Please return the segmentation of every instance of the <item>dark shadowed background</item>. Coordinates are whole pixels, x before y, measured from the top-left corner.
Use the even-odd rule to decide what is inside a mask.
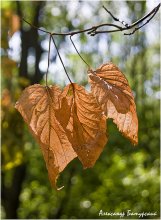
[[[69,164],[59,178],[58,185],[65,186],[62,190],[57,192],[51,188],[43,158],[39,147],[29,132],[22,118],[13,106],[20,96],[23,89],[30,84],[39,83],[44,84],[44,77],[47,67],[48,41],[49,36],[32,28],[24,22],[19,23],[17,15],[23,17],[35,25],[50,31],[63,32],[90,27],[100,23],[113,22],[111,18],[101,6],[105,5],[115,15],[129,23],[137,20],[157,5],[158,1],[68,1],[34,1],[30,2],[24,1],[3,1],[1,9],[2,15],[1,57],[2,63],[2,189],[2,218],[32,219],[57,218],[118,218],[107,216],[99,216],[99,210],[110,212],[126,212],[130,209],[134,212],[156,212],[159,219],[159,163],[160,127],[159,123],[160,115],[159,107],[160,95],[160,47],[159,43],[160,29],[159,12],[149,24],[131,36],[124,36],[121,32],[110,34],[102,34],[92,37],[85,34],[75,35],[73,39],[77,47],[87,62],[95,69],[105,62],[112,61],[124,72],[134,93],[139,121],[139,144],[135,147],[119,133],[112,120],[108,122],[109,140],[95,166],[91,169],[83,170],[81,163],[76,159]],[[55,39],[67,70],[73,80],[89,89],[87,82],[87,68],[75,51],[68,37],[57,36]],[[58,84],[62,87],[69,83],[53,45],[51,49],[51,62],[49,70],[49,80],[51,84]],[[137,216],[125,217],[126,218],[138,218]],[[157,217],[149,216],[148,219]]]

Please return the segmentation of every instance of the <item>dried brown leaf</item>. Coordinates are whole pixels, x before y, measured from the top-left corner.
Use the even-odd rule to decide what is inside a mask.
[[[138,121],[137,117],[136,108],[133,95],[127,80],[123,74],[113,63],[108,63],[103,65],[95,71],[91,70],[88,71],[89,79],[90,84],[91,82],[91,89],[93,94],[102,108],[107,118],[112,118],[117,126],[120,132],[126,137],[134,144],[138,144]]]
[[[25,89],[15,107],[16,107],[23,117],[25,121],[28,125],[31,131],[39,143],[45,160],[48,171],[49,176],[52,186],[56,186],[56,180],[59,173],[63,171],[67,164],[77,156],[73,149],[63,128],[57,119],[55,115],[55,111],[59,111],[59,97],[62,91],[58,87],[54,86],[49,87],[45,87],[38,84],[35,84]],[[66,116],[64,113],[64,121],[66,121]]]
[[[97,103],[96,100],[92,94],[85,91],[84,87],[78,85],[74,83],[65,87],[63,92],[61,96],[61,110],[57,111],[56,115],[60,122],[62,126],[66,131],[74,149],[78,156],[84,167],[85,168],[92,167],[100,155],[107,141],[106,128],[106,118],[102,114],[102,110]],[[69,121],[62,120],[62,115],[66,114]],[[66,108],[63,107],[66,106]]]

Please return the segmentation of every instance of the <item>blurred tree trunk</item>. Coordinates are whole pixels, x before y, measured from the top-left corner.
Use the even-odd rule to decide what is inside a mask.
[[[6,218],[9,219],[17,219],[17,210],[19,206],[19,197],[22,187],[23,182],[25,178],[26,172],[26,166],[25,164],[21,164],[21,165],[16,167],[13,172],[12,183],[12,184],[9,188],[4,185],[4,181],[3,180],[2,183],[2,203],[5,209],[6,214]],[[4,180],[4,173],[2,173],[2,179]]]
[[[21,24],[21,44],[22,48],[20,65],[19,72],[19,76],[25,78],[29,80],[30,84],[39,83],[43,77],[43,75],[40,70],[39,68],[39,64],[42,52],[41,46],[39,41],[38,38],[38,31],[32,28],[25,30],[22,25],[22,22]],[[25,161],[24,163],[16,167],[12,170],[13,174],[12,176],[11,185],[7,187],[5,181],[6,177],[6,173],[2,171],[2,203],[4,207],[6,214],[6,218],[9,219],[17,219],[18,217],[17,212],[20,202],[19,203],[19,198],[24,180],[25,180],[26,172],[26,167]],[[34,5],[34,12],[35,12],[34,16],[33,21],[31,21],[35,26],[39,26],[39,16],[43,7],[45,2],[41,2],[35,2],[31,5]],[[32,48],[35,53],[35,70],[33,74],[29,73],[27,61],[28,56],[30,48]],[[16,5],[17,3],[17,14],[21,17],[23,17],[22,14],[21,2],[17,0]],[[19,142],[23,144],[23,132],[22,130]],[[23,85],[20,85],[22,88],[23,89]],[[22,121],[18,122],[22,124]]]
[[[41,56],[41,55],[43,51],[40,44],[38,37],[38,31],[32,27],[28,30],[23,29],[22,24],[21,27],[21,36],[22,46],[21,59],[19,71],[19,75],[20,77],[24,77],[30,80],[31,84],[38,83],[42,80],[43,76],[39,68],[39,64]],[[29,73],[27,64],[27,60],[29,52],[29,51],[32,47],[33,51],[35,54],[36,61],[35,62],[35,70],[34,74]],[[39,25],[39,16],[40,12],[44,5],[44,1],[40,2],[35,2],[36,7],[35,8],[35,13],[33,21],[31,23],[36,26],[38,27]],[[20,8],[20,3],[18,0],[17,5],[17,9],[19,16],[23,17],[22,16],[21,7]]]

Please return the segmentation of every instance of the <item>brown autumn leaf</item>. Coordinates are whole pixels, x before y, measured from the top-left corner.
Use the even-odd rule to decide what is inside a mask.
[[[58,121],[55,115],[55,111],[59,109],[59,98],[61,91],[57,86],[53,86],[49,87],[38,85],[40,84],[36,84],[26,88],[23,92],[15,107],[16,107],[23,117],[25,121],[28,125],[32,133],[40,145],[46,164],[48,170],[49,178],[51,182],[52,186],[56,187],[56,181],[59,173],[63,171],[67,164],[77,156],[73,149],[63,128]],[[64,113],[64,120],[66,116]]]
[[[84,87],[77,85],[79,84],[72,83],[65,87],[60,99],[61,105],[61,109],[56,112],[56,116],[59,120],[62,126],[66,132],[69,139],[73,147],[84,167],[84,168],[88,168],[93,166],[100,155],[107,141],[106,128],[106,117],[102,114],[102,110],[97,103],[96,100],[92,94],[85,91]],[[63,115],[67,115],[66,119],[68,118],[69,120],[64,120]]]
[[[88,70],[89,80],[91,85],[91,89],[93,94],[96,98],[102,109],[107,118],[112,118],[117,126],[120,132],[131,141],[134,145],[138,143],[138,121],[137,117],[136,108],[133,95],[127,80],[121,71],[112,63],[108,63],[104,64],[95,71],[91,70],[92,69]]]

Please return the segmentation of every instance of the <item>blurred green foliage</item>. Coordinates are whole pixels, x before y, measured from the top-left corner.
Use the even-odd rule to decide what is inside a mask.
[[[58,182],[59,186],[65,186],[62,190],[58,192],[51,188],[48,178],[47,171],[39,147],[36,142],[30,134],[19,113],[14,109],[14,105],[20,95],[23,88],[30,84],[29,80],[18,75],[18,66],[13,56],[9,55],[8,48],[10,48],[7,39],[7,32],[10,27],[10,15],[16,12],[16,2],[3,1],[2,4],[2,41],[1,45],[2,57],[2,180],[5,188],[9,188],[12,184],[13,180],[13,175],[18,166],[24,164],[27,170],[20,193],[17,214],[17,218],[24,219],[67,218],[110,218],[112,217],[98,215],[100,210],[111,212],[121,212],[131,210],[134,212],[156,212],[159,219],[159,180],[159,162],[160,129],[159,122],[160,117],[159,104],[159,51],[159,17],[158,15],[146,26],[134,35],[130,36],[124,36],[120,33],[114,33],[110,35],[98,35],[94,37],[83,35],[72,37],[85,60],[95,68],[101,64],[110,60],[120,67],[125,74],[134,92],[136,103],[139,122],[139,142],[138,146],[132,146],[119,132],[110,119],[107,123],[109,134],[109,140],[101,156],[92,169],[83,170],[78,158],[72,161],[60,176]],[[97,23],[109,21],[113,22],[109,16],[101,8],[102,2],[53,2],[48,1],[43,4],[39,25],[48,30],[55,31],[67,31],[91,26]],[[68,38],[62,38],[56,37],[56,40],[68,71],[76,82],[88,87],[86,74],[87,68],[75,52],[71,45]],[[116,2],[109,1],[104,3],[112,12],[117,13],[122,10],[127,12],[128,19],[133,21],[137,18],[143,16],[147,9],[148,3],[144,2],[120,2],[118,7]],[[24,17],[30,21],[35,13],[34,9],[36,2],[27,2],[21,2]],[[59,69],[52,78],[54,67],[49,74],[51,83],[59,83],[62,87],[66,82],[66,77],[64,73],[64,80],[60,81],[56,76],[64,69]],[[2,218],[6,218],[7,214],[4,208],[10,202],[10,195],[7,199],[2,197]],[[40,41],[47,43],[47,36],[41,34]],[[56,59],[56,65],[60,65],[59,61]],[[152,28],[153,33],[148,32]],[[152,3],[152,8],[156,5]],[[25,23],[25,28],[29,28]],[[106,50],[102,50],[104,46]]]

